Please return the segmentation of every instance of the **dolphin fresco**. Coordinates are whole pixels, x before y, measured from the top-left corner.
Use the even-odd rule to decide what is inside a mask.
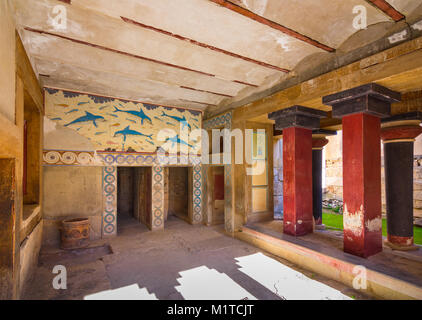
[[[115,106],[113,107],[115,108],[114,112],[121,112],[130,114],[137,117],[141,119],[141,125],[143,125],[144,120],[146,120],[150,122],[152,125],[152,121],[151,118],[147,116],[141,108],[140,109],[139,111],[131,110],[126,111],[126,110],[119,109]]]
[[[134,120],[126,118],[125,120],[129,121],[135,124],[138,123]]]
[[[115,132],[114,137],[115,137],[118,135],[122,135],[124,138],[123,142],[124,141],[126,141],[127,134],[128,135],[143,136],[152,139],[153,134],[147,135],[137,131],[130,129],[130,126],[127,126],[125,129]]]
[[[71,113],[79,111],[79,109],[73,109],[67,112],[64,113],[67,115]]]
[[[195,147],[189,144],[183,140],[180,139],[179,135],[177,135],[171,138],[168,138],[164,141],[167,142],[172,142],[172,146],[173,148],[176,143],[188,146],[188,147],[195,148]]]
[[[105,122],[105,118],[101,116],[95,115],[87,111],[85,111],[86,114],[65,125],[65,127],[67,127],[74,124],[84,122],[91,122],[91,120],[96,128],[97,126],[97,125],[96,121],[100,120],[104,120]]]
[[[177,122],[182,123],[182,131],[186,125],[189,129],[191,129],[191,127],[187,120],[185,116],[181,117],[173,116],[167,114],[163,111],[161,116],[163,117],[167,117],[177,121]]]

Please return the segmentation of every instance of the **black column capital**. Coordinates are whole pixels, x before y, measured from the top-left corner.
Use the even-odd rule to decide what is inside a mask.
[[[365,113],[383,118],[389,116],[391,113],[391,105],[392,103],[401,101],[401,94],[375,83],[371,83],[323,97],[323,104],[332,106],[332,116],[335,118],[341,118],[348,115],[360,113]]]
[[[270,113],[267,117],[271,120],[275,120],[275,130],[282,130],[291,127],[296,127],[308,129],[312,130],[320,128],[320,119],[326,117],[327,117],[327,113],[323,111],[315,109],[309,108],[302,106],[296,105],[291,107],[274,112]]]

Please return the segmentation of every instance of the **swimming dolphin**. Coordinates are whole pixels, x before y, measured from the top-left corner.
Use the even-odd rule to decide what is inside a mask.
[[[172,142],[172,147],[174,147],[175,143],[182,144],[192,148],[196,148],[195,147],[180,139],[179,135],[177,135],[171,138],[168,138],[164,141],[167,142],[169,141]]]
[[[127,135],[133,135],[144,136],[151,139],[153,134],[149,135],[146,135],[140,132],[130,129],[130,126],[127,126],[125,129],[115,132],[114,137],[115,137],[118,135],[123,135],[124,139],[125,142],[126,140]]]
[[[95,127],[97,127],[96,121],[99,120],[103,120],[105,121],[104,117],[95,115],[87,111],[85,111],[86,115],[84,116],[82,116],[69,123],[65,125],[66,127],[71,125],[74,124],[84,122],[88,122],[92,121]]]
[[[173,116],[169,115],[164,112],[163,111],[161,116],[164,116],[170,118],[179,122],[180,123],[182,123],[182,131],[186,125],[189,129],[191,129],[191,127],[187,120],[185,116],[181,117]]]
[[[141,120],[141,124],[143,124],[144,120],[148,120],[152,125],[152,121],[143,111],[141,107],[139,111],[131,110],[128,111],[119,109],[118,108],[114,106],[115,109],[114,112],[122,112],[127,113],[140,118]]]

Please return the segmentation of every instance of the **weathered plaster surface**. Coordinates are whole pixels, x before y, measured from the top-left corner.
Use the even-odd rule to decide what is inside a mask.
[[[101,222],[103,202],[102,185],[102,167],[50,166],[44,166],[44,172],[43,195],[44,208],[43,212],[44,228],[43,243],[50,245],[57,245],[60,239],[59,228],[61,221],[70,218],[80,218],[89,217],[91,225],[91,239],[96,239],[101,237]]]
[[[1,42],[0,51],[0,68],[1,72],[0,83],[0,114],[13,122],[15,121],[15,42],[15,26],[11,14],[12,13],[11,9],[10,2],[4,0],[0,2],[0,44]]]
[[[363,236],[362,235],[364,224],[363,204],[361,207],[357,212],[349,212],[347,206],[346,202],[344,205],[344,209],[343,218],[344,229],[352,233],[357,237]]]

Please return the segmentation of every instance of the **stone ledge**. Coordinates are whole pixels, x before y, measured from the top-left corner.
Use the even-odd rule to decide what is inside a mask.
[[[351,287],[355,276],[353,272],[354,267],[361,265],[365,265],[368,260],[356,257],[343,253],[344,258],[335,257],[330,254],[324,253],[281,239],[270,236],[247,227],[242,227],[242,232],[235,232],[235,237],[280,257],[302,266],[307,269],[322,275],[326,277],[343,283]],[[412,283],[368,268],[367,273],[368,288],[364,292],[377,298],[390,299],[422,299],[422,286],[418,286]]]

